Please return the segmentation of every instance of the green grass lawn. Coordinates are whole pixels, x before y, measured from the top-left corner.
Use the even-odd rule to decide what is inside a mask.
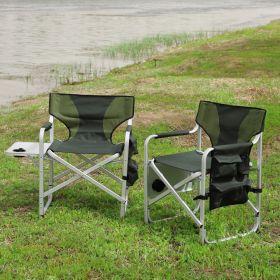
[[[138,138],[139,154],[136,158],[140,167],[140,178],[130,191],[128,212],[124,220],[119,219],[119,202],[83,181],[54,195],[54,200],[45,217],[38,218],[38,169],[30,160],[5,157],[4,150],[16,141],[38,141],[39,126],[48,119],[48,96],[41,96],[16,102],[11,106],[0,110],[0,148],[3,152],[0,161],[0,279],[212,279],[280,279],[280,206],[279,201],[280,171],[280,21],[264,26],[221,35],[192,42],[166,53],[158,55],[156,66],[153,59],[142,63],[115,70],[105,76],[90,82],[58,87],[58,92],[103,94],[110,95],[126,94],[136,96],[136,112],[134,124],[134,134]],[[177,129],[188,129],[194,127],[194,119],[198,104],[201,99],[225,103],[264,107],[267,111],[264,140],[263,186],[262,217],[261,233],[215,245],[202,246],[199,242],[198,230],[187,216],[146,226],[143,221],[143,144],[146,137],[155,132]],[[211,238],[233,233],[236,228],[241,231],[253,221],[244,206],[226,208],[211,212],[207,211],[206,226]],[[151,148],[155,155],[191,149],[194,145],[194,138],[177,138],[157,141]],[[155,215],[164,216],[181,210],[171,197],[155,208]],[[62,126],[56,128],[60,136],[66,135]],[[120,130],[116,135],[116,139],[122,139]],[[209,142],[205,139],[205,148]]]

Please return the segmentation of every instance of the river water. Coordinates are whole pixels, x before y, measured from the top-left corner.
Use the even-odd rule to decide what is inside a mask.
[[[264,24],[280,17],[280,0],[149,0],[58,0],[0,0],[0,105],[4,105],[21,97],[49,91],[60,82],[52,73],[59,72],[60,66],[77,65],[74,67],[83,69],[83,65],[93,65],[97,73],[101,74],[113,68],[129,63],[129,61],[113,60],[100,57],[101,49],[119,42],[156,34],[204,31],[218,31],[236,29]]]

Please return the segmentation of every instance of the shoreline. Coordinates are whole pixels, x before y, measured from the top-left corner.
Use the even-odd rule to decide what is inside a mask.
[[[11,104],[11,101],[15,101],[25,97],[27,92],[25,83],[24,78],[19,80],[17,79],[11,79],[3,81],[2,97],[0,101],[0,106],[3,106]],[[220,27],[223,26],[230,26],[234,27],[234,30],[241,30],[245,28],[252,28],[256,26],[260,26],[269,22],[273,21],[275,16],[268,13],[264,14],[262,18],[259,17],[258,12],[256,12],[256,6],[254,12],[254,13],[249,16],[247,23],[243,18],[244,16],[242,12],[239,20],[236,14],[237,10],[233,10],[234,18],[236,22],[230,22],[225,21],[223,25],[215,25]],[[37,95],[43,92],[48,92],[55,88],[51,85],[38,82],[34,83],[34,89],[31,81],[29,91],[30,90],[29,96]],[[59,61],[62,63],[56,64],[61,68],[70,66],[71,67],[76,64],[87,64],[81,59],[81,63],[77,63],[70,64],[64,62],[71,57],[79,57],[79,53],[73,53],[73,54],[63,58]],[[39,74],[40,70],[37,69],[48,67],[52,67],[53,63],[55,63],[55,58],[51,57],[45,64],[38,64],[36,67],[36,62],[33,70],[29,70]],[[135,41],[138,38],[143,38],[141,40],[152,35],[148,29],[144,35],[141,33],[139,37],[135,36]],[[84,51],[90,55],[93,51],[93,53],[97,51],[92,48],[90,48]],[[121,42],[129,42],[134,39],[134,38],[121,40]],[[213,22],[217,21],[216,15],[213,15]],[[9,89],[5,84],[10,84],[10,88],[10,92],[6,93]],[[116,40],[112,40],[114,46],[118,44]],[[113,67],[107,67],[107,70],[115,69],[114,65]],[[201,32],[198,30],[203,30],[204,28],[198,29],[193,32]],[[29,73],[27,69],[26,76],[28,80]],[[173,32],[173,34],[179,34],[183,31],[179,32]],[[195,27],[196,20],[191,24]],[[99,69],[99,63],[95,66]],[[155,33],[153,34],[166,34],[164,33]],[[186,33],[191,32],[186,29]],[[32,57],[32,47],[30,56]],[[253,22],[253,18],[255,19],[255,23]],[[229,28],[230,32],[233,30]],[[47,77],[43,77],[42,80],[46,78]],[[103,46],[102,49],[107,46]],[[117,66],[118,69],[121,66]],[[62,72],[66,72],[64,69]],[[15,85],[12,85],[13,81]],[[37,88],[41,88],[38,91]],[[182,16],[180,14],[179,18]],[[103,63],[101,61],[100,65]]]
[[[75,84],[81,84],[85,83],[92,82],[95,80],[105,76],[109,74],[117,69],[121,69],[126,67],[135,65],[136,64],[143,63],[147,60],[144,57],[143,60],[137,62],[133,61],[130,62],[119,67],[116,67],[111,69],[99,76],[91,80],[76,82],[68,84],[61,84],[52,88],[50,90],[37,93],[32,93],[25,96],[21,96],[15,99],[14,99],[9,96],[5,99],[9,99],[11,100],[3,104],[0,100],[0,108],[6,108],[11,106],[15,103],[20,102],[25,100],[34,99],[37,97],[45,96],[59,88],[64,87],[70,86],[75,86]],[[230,31],[225,31],[224,33],[220,33],[211,37],[207,37],[200,39],[200,38],[189,42],[191,43],[195,41],[197,42],[203,40],[203,41],[208,39],[213,38],[222,34],[228,34],[246,30],[255,29],[253,28],[265,26],[272,23],[280,21],[280,19],[275,19],[277,20],[271,20],[268,24],[262,25],[258,25],[255,27],[246,27],[241,29]],[[175,49],[179,47],[180,49],[180,45],[177,47],[167,47],[164,51],[160,51],[154,54],[153,56],[155,57],[166,54]],[[8,80],[4,80],[9,83],[12,82],[16,82],[23,83],[15,79]],[[127,41],[129,42],[124,42],[125,44],[129,44],[133,42],[134,41]],[[141,39],[138,41],[140,42],[145,39],[150,37],[146,37]],[[119,44],[111,47],[113,48],[119,46],[117,45],[122,45],[122,43]],[[7,84],[7,90],[8,88],[9,84],[8,86]]]

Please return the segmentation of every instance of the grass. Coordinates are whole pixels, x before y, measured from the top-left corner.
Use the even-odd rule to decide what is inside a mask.
[[[120,57],[120,58],[133,60],[136,62],[144,60],[142,59],[150,58],[159,52],[171,47],[177,47],[197,39],[206,38],[222,32],[212,32],[205,32],[185,33],[159,34],[141,39],[137,39],[121,43],[116,45],[110,46],[104,49],[104,54],[109,57],[113,58]]]
[[[104,94],[131,94],[136,96],[136,113],[134,125],[134,133],[138,140],[139,154],[136,158],[140,167],[140,179],[130,190],[130,204],[125,220],[119,219],[119,204],[104,193],[82,181],[56,194],[45,218],[40,219],[37,214],[38,170],[29,160],[9,158],[3,155],[0,159],[0,278],[5,279],[212,279],[278,279],[280,272],[280,208],[279,203],[280,129],[280,75],[279,53],[280,21],[265,26],[224,34],[211,38],[194,41],[161,55],[156,67],[152,59],[142,63],[115,70],[107,75],[90,82],[64,86],[56,90],[66,92]],[[174,129],[185,129],[193,127],[198,103],[202,99],[227,103],[262,107],[268,110],[264,137],[263,200],[261,233],[215,245],[203,246],[199,245],[197,230],[188,217],[147,225],[143,224],[143,141],[149,134]],[[1,109],[0,122],[0,146],[3,151],[15,141],[38,141],[38,127],[47,120],[47,95],[15,102],[12,106]],[[211,238],[235,232],[235,225],[240,231],[252,222],[245,207],[227,207],[207,214],[207,228]],[[157,141],[151,148],[152,153],[161,154],[191,149],[195,143],[193,138],[176,138]],[[181,210],[171,198],[154,209],[154,215],[165,215]],[[62,127],[57,127],[58,134],[65,135]],[[121,132],[117,132],[116,138],[121,139]]]
[[[95,69],[93,64],[90,60],[89,62],[84,64],[62,65],[56,64],[58,65],[54,65],[50,71],[50,78],[54,80],[55,80],[56,86],[63,84],[71,84],[83,82],[95,79],[97,76],[97,69]]]

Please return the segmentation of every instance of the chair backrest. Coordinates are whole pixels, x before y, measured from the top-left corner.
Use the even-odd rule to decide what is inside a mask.
[[[246,142],[250,141],[251,138],[257,134],[263,131],[266,112],[266,110],[258,108],[222,104],[206,101],[201,101],[199,105],[196,121],[203,129],[209,137],[213,146]]]
[[[49,100],[49,113],[63,123],[69,129],[69,138],[76,138],[87,141],[99,142],[100,141],[112,141],[112,135],[114,131],[120,124],[133,117],[134,113],[134,96],[108,96],[86,95],[71,94],[51,93]]]

